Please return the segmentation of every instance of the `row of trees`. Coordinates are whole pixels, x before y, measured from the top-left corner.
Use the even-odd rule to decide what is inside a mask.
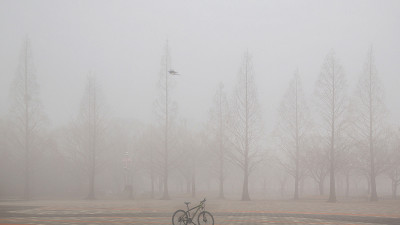
[[[314,113],[310,113],[309,107],[306,102],[301,87],[300,79],[297,71],[282,102],[279,113],[280,117],[276,132],[278,139],[278,145],[285,154],[282,164],[295,179],[295,188],[294,198],[298,200],[298,183],[307,173],[320,184],[320,192],[323,193],[323,183],[329,172],[329,202],[336,202],[335,179],[335,173],[339,170],[344,170],[347,180],[347,194],[348,192],[349,172],[355,170],[362,171],[367,177],[370,190],[370,201],[377,201],[376,176],[386,171],[389,174],[396,174],[398,170],[398,156],[399,148],[395,130],[388,122],[387,112],[384,102],[383,87],[378,75],[374,59],[373,48],[368,51],[363,71],[359,79],[354,95],[347,95],[347,86],[343,69],[332,51],[327,55],[321,69],[321,73],[316,84]],[[399,178],[391,175],[393,186],[393,195],[395,196]]]
[[[0,121],[2,170],[1,179],[11,179],[7,176],[13,167],[24,178],[23,197],[29,200],[32,196],[32,182],[43,186],[46,174],[64,186],[65,192],[84,193],[88,199],[95,199],[96,185],[100,186],[109,194],[120,193],[127,180],[136,180],[138,193],[140,180],[150,181],[148,186],[142,184],[142,191],[152,198],[161,193],[161,199],[170,199],[169,186],[174,182],[176,190],[190,192],[194,197],[198,189],[197,180],[205,180],[209,190],[211,180],[218,180],[218,197],[225,198],[224,185],[230,171],[242,171],[241,200],[250,200],[249,189],[249,178],[252,173],[266,164],[278,163],[283,170],[294,178],[294,200],[299,198],[299,183],[309,176],[319,185],[320,195],[324,190],[324,181],[329,174],[329,201],[336,202],[335,177],[337,172],[345,174],[347,182],[346,196],[349,189],[349,178],[353,172],[361,173],[367,178],[370,191],[370,201],[378,200],[375,178],[385,172],[392,181],[393,196],[395,197],[400,180],[400,158],[399,137],[389,123],[383,97],[383,88],[377,74],[372,47],[369,51],[364,70],[353,95],[347,95],[346,81],[343,69],[332,51],[325,58],[315,90],[315,104],[308,104],[303,91],[299,72],[296,71],[279,108],[279,116],[274,130],[271,135],[264,132],[251,55],[247,51],[243,56],[235,88],[231,95],[227,95],[221,82],[218,86],[210,110],[209,119],[201,131],[195,132],[188,128],[186,121],[178,116],[176,102],[171,99],[174,82],[169,46],[167,42],[162,60],[158,87],[159,93],[154,106],[158,124],[149,125],[114,119],[107,113],[100,85],[93,74],[89,75],[77,118],[65,126],[49,131],[46,127],[46,117],[41,106],[30,44],[28,39],[24,44],[12,91],[13,100],[10,117]],[[121,160],[124,155],[130,155],[129,166],[122,167]],[[56,184],[52,184],[56,190],[61,187]],[[236,174],[233,179],[241,177]]]

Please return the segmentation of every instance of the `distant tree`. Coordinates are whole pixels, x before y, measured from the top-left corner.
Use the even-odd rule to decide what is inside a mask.
[[[361,154],[368,155],[369,174],[370,178],[371,192],[370,201],[377,201],[378,197],[376,187],[376,177],[377,173],[376,169],[376,155],[379,154],[378,150],[379,150],[378,146],[380,141],[384,139],[386,112],[386,108],[384,104],[383,88],[378,76],[372,46],[368,52],[363,72],[359,80],[357,87],[354,104],[356,104],[355,110],[356,110],[353,124],[357,133],[355,138],[357,139],[363,150],[366,150]]]
[[[282,170],[282,166],[284,166],[278,161],[275,163],[271,163],[272,167],[271,169],[273,172],[272,176],[276,183],[278,183],[280,197],[283,198],[287,197],[286,192],[286,188],[290,175],[284,170]],[[273,159],[272,161],[279,160],[277,159]]]
[[[226,159],[227,143],[227,132],[229,120],[229,112],[227,96],[223,90],[223,85],[221,82],[214,96],[214,101],[212,106],[210,110],[210,114],[209,121],[207,125],[208,131],[209,129],[208,136],[210,145],[209,147],[213,149],[212,152],[216,157],[216,161],[217,169],[216,167],[217,174],[217,178],[219,182],[219,198],[223,199],[224,197],[225,164]]]
[[[7,149],[8,151],[7,131],[6,124],[4,120],[0,118],[0,160],[3,160],[8,152]]]
[[[139,160],[140,165],[150,177],[151,188],[150,197],[153,198],[155,197],[155,190],[157,178],[163,176],[163,159],[160,153],[163,149],[161,141],[158,140],[160,136],[160,132],[157,128],[152,126],[148,126],[142,133],[138,139],[140,143],[138,144],[140,147],[138,154]]]
[[[234,148],[229,153],[229,159],[243,170],[244,179],[241,199],[245,201],[250,199],[248,187],[249,177],[250,173],[254,170],[258,163],[262,160],[259,143],[262,133],[262,124],[256,88],[256,84],[254,78],[254,72],[251,57],[247,51],[242,58],[242,65],[239,72],[237,85],[234,91],[232,106],[232,116],[230,141]]]
[[[308,139],[307,142],[307,149],[305,152],[305,158],[304,163],[309,175],[318,185],[319,194],[322,195],[324,194],[324,184],[327,177],[329,173],[329,152],[323,142],[321,141],[322,137],[316,134]]]
[[[390,149],[389,157],[386,170],[385,169],[385,174],[388,176],[391,181],[392,191],[392,197],[393,199],[397,199],[397,193],[398,187],[400,184],[400,132],[399,132],[395,135],[394,136],[394,140],[391,141],[392,145]]]
[[[338,174],[342,175],[345,179],[345,196],[347,197],[349,196],[351,176],[352,172],[355,170],[357,161],[356,162],[357,156],[357,152],[352,144],[351,140],[349,139],[347,135],[342,139],[342,144],[340,150],[337,155],[336,160],[336,165],[338,173]]]
[[[193,133],[187,126],[187,123],[184,119],[180,124],[178,128],[178,132],[179,140],[177,146],[177,152],[180,157],[173,160],[175,166],[186,179],[187,187],[187,192],[191,192],[192,197],[196,197],[196,184],[198,165],[198,161],[200,160],[202,151],[201,150],[198,136]]]
[[[177,107],[176,102],[172,102],[171,95],[171,90],[174,85],[172,78],[171,80],[172,74],[168,73],[171,69],[171,59],[169,46],[167,40],[165,47],[165,54],[161,61],[161,67],[158,85],[159,89],[159,95],[156,101],[156,113],[157,115],[164,134],[163,137],[164,146],[164,150],[161,154],[163,159],[163,170],[163,192],[162,199],[166,200],[170,199],[168,188],[168,182],[169,172],[171,164],[170,159],[170,147],[174,144],[171,133],[174,122]]]
[[[87,176],[88,184],[89,182],[87,199],[95,199],[95,180],[97,172],[102,166],[99,161],[99,157],[104,150],[105,130],[105,123],[106,116],[104,103],[101,94],[100,88],[94,76],[90,75],[87,79],[86,85],[83,97],[81,102],[80,111],[77,118],[73,123],[70,129],[70,136],[67,143],[66,150],[62,152],[70,161],[74,163],[78,173],[83,173]]]
[[[32,50],[30,42],[28,38],[26,38],[21,52],[19,65],[15,76],[13,85],[11,89],[12,103],[10,111],[11,111],[11,119],[13,126],[16,139],[16,148],[21,150],[24,163],[24,191],[23,198],[30,201],[31,197],[32,180],[34,164],[33,158],[35,153],[35,149],[37,150],[39,132],[44,124],[45,118],[40,99],[39,98],[39,87],[36,80],[35,70],[33,62]]]
[[[354,171],[356,167],[356,157],[357,151],[354,151],[354,148],[349,146],[349,148],[347,148],[343,151],[341,153],[338,158],[338,164],[339,164],[338,168],[338,172],[344,176],[346,185],[345,190],[345,196],[348,197],[349,195],[350,187],[350,183],[351,179],[350,179],[352,171]]]
[[[354,109],[354,105],[349,103],[346,107],[346,111],[344,117],[344,121],[340,130],[341,136],[336,146],[337,150],[336,152],[335,163],[337,170],[337,174],[343,176],[345,179],[345,196],[348,197],[350,188],[350,174],[356,170],[359,157],[358,154],[358,147],[356,142],[354,142],[352,124],[354,113],[353,114]]]
[[[327,143],[329,147],[329,162],[330,186],[329,202],[336,202],[335,179],[335,167],[336,162],[335,157],[340,147],[340,140],[343,136],[344,122],[344,115],[346,107],[346,98],[345,94],[346,84],[342,66],[338,62],[333,51],[331,51],[326,57],[322,66],[320,75],[316,84],[316,93],[318,100],[318,107],[320,111],[322,126],[321,126],[324,133],[327,137]]]
[[[0,198],[2,198],[4,194],[3,193],[3,189],[7,182],[8,181],[4,178],[6,177],[7,163],[10,159],[10,153],[8,137],[9,136],[7,130],[6,123],[4,120],[0,119],[0,180],[3,182],[0,182]],[[8,173],[11,171],[7,171]]]
[[[300,164],[304,158],[304,153],[305,141],[307,132],[310,128],[309,110],[305,100],[300,78],[298,71],[296,71],[294,77],[290,83],[279,109],[279,117],[275,132],[275,134],[278,138],[279,146],[287,160],[281,160],[281,163],[285,164],[284,167],[295,180],[294,193],[294,199],[299,200],[299,183],[301,172],[305,170],[303,166]]]

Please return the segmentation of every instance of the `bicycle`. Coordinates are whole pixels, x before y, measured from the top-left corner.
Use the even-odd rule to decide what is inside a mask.
[[[205,211],[205,204],[206,198],[200,202],[200,204],[190,209],[189,210],[189,206],[190,202],[183,202],[185,203],[187,207],[187,211],[182,210],[182,209],[178,210],[173,214],[172,219],[172,224],[175,225],[180,225],[195,224],[193,220],[200,209],[200,212],[197,218],[198,225],[206,224],[213,225],[214,225],[214,219],[212,215],[212,214],[207,211]],[[192,216],[190,212],[195,209],[198,209],[192,214]]]

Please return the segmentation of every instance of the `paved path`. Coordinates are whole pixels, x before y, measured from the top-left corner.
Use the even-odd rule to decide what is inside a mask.
[[[249,202],[208,200],[206,204],[206,210],[213,213],[215,220],[215,224],[244,224],[317,224],[387,224],[400,225],[400,201],[383,201],[375,203],[365,202],[350,202],[328,203],[321,201],[302,201],[298,202],[288,201],[255,201]],[[95,224],[99,225],[104,224],[171,224],[171,216],[174,211],[185,206],[183,200],[165,201],[150,200],[128,201],[80,201],[56,201],[4,202],[0,202],[0,224]]]

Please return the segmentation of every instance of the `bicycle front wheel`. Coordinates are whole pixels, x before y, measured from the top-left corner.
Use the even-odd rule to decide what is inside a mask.
[[[175,225],[187,225],[188,218],[187,213],[183,210],[178,210],[173,214],[172,219],[172,224]]]
[[[214,219],[211,213],[207,212],[208,211],[204,211],[200,213],[198,217],[198,225],[214,225]]]

